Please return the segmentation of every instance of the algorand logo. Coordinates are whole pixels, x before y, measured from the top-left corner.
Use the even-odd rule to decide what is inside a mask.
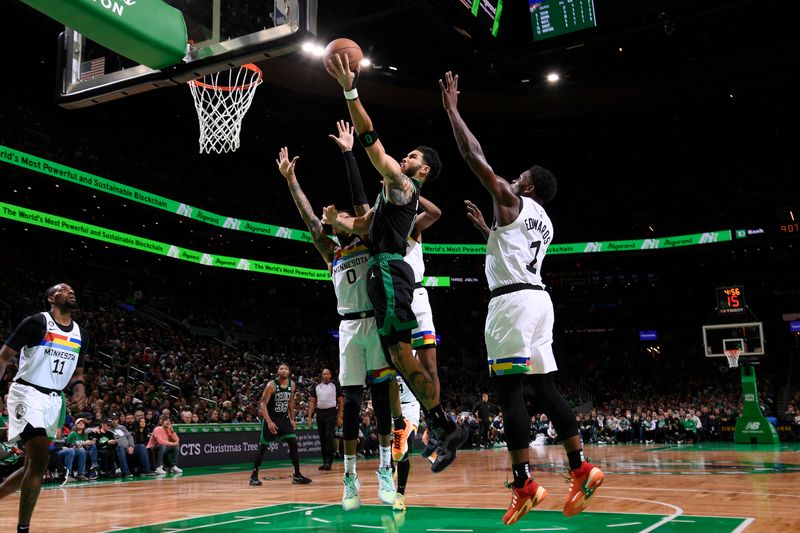
[[[658,239],[645,239],[641,247],[642,250],[651,249],[658,249],[660,240]]]
[[[758,431],[760,428],[760,422],[754,421],[756,422],[749,422],[746,424],[745,431]]]
[[[223,225],[224,228],[239,230],[240,228],[240,222],[237,218],[227,217]]]
[[[178,208],[176,212],[178,214],[186,217],[191,218],[193,209],[189,206],[185,204],[181,203],[180,203]]]
[[[701,236],[699,243],[702,244],[709,243],[713,243],[717,242],[718,234],[719,233],[713,232],[705,232],[707,233],[702,233]]]
[[[205,253],[202,256],[200,263],[204,265],[212,265],[213,261],[212,257],[209,254]]]
[[[245,270],[249,271],[250,269],[250,265],[249,260],[243,258],[239,260],[237,267],[237,269],[241,270]]]
[[[602,242],[588,242],[584,250],[584,253],[593,252],[601,252],[602,250]]]
[[[179,258],[180,254],[179,248],[173,245],[170,245],[170,247],[168,251],[168,256],[174,258]]]
[[[284,238],[288,239],[292,239],[292,230],[288,228],[283,227],[279,227],[278,231],[276,233],[276,237]]]

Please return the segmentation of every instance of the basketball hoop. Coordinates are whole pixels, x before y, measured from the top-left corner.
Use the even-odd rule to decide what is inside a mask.
[[[740,353],[739,349],[732,349],[724,351],[725,355],[728,361],[729,368],[733,368],[738,367],[738,361]]]
[[[239,146],[242,121],[252,102],[256,89],[263,81],[262,71],[255,64],[245,64],[229,70],[210,74],[189,82],[199,120],[200,130],[199,144],[201,153],[219,153],[235,151]]]

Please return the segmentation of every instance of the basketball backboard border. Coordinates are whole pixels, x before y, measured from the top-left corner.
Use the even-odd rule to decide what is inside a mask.
[[[80,51],[84,38],[75,30],[67,28],[60,34],[57,63],[57,74],[59,81],[56,98],[58,104],[67,109],[76,109],[91,106],[160,88],[183,84],[199,77],[247,63],[254,63],[299,50],[305,40],[315,35],[317,31],[317,0],[298,1],[299,8],[295,24],[285,24],[256,32],[240,37],[212,43],[187,51],[187,60],[177,65],[159,70],[140,65],[92,79],[79,80],[80,62]]]
[[[761,351],[740,351],[739,356],[762,356],[766,355],[765,342],[763,331],[763,322],[757,322],[732,323],[716,324],[708,324],[702,326],[703,342],[704,353],[705,357],[726,357],[724,351],[709,353],[709,344],[707,335],[707,331],[711,329],[729,329],[739,327],[758,327],[759,335],[761,342]],[[744,347],[744,340],[740,338],[727,338],[723,340],[723,349],[725,345],[725,341],[740,341]]]

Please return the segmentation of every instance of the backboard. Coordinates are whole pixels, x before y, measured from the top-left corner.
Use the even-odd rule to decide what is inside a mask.
[[[187,54],[181,63],[158,71],[134,62],[93,42],[71,28],[66,28],[59,38],[58,85],[58,103],[65,108],[81,108],[163,87],[185,83],[200,76],[231,68],[237,65],[256,62],[298,50],[306,39],[316,33],[317,0],[163,0],[183,13],[188,33]]]
[[[763,324],[758,322],[715,324],[702,326],[704,349],[706,357],[725,357],[725,350],[738,349],[740,356],[761,356],[765,354],[765,347],[763,335]]]

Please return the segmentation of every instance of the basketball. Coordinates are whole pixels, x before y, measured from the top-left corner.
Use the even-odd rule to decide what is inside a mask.
[[[357,43],[347,38],[337,38],[332,41],[325,47],[323,64],[327,64],[328,59],[334,55],[342,55],[347,54],[349,58],[349,67],[351,71],[355,71],[359,70],[363,54],[361,49]]]

